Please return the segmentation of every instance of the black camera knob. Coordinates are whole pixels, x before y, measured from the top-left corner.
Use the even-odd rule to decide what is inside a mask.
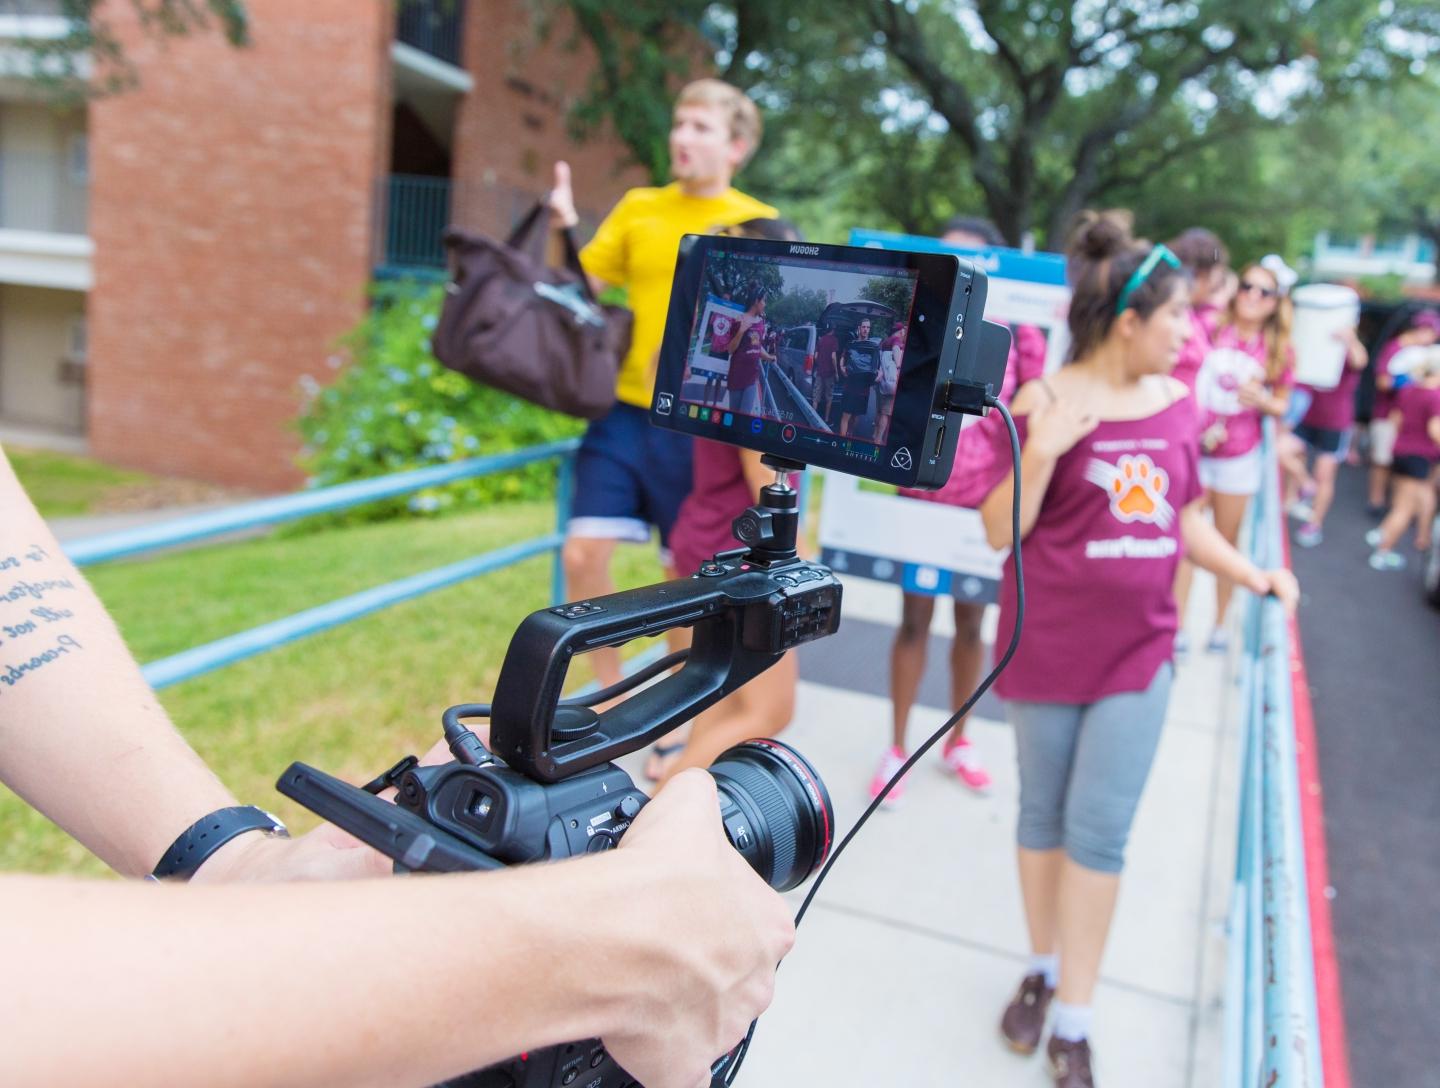
[[[632,794],[623,798],[615,810],[615,815],[618,819],[627,821],[632,820],[636,817],[643,806],[641,799]]]
[[[752,547],[770,544],[776,539],[773,515],[767,509],[749,508],[732,522],[732,533],[741,542]]]

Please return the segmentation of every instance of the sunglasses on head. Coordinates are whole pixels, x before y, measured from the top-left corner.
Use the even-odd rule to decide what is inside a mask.
[[[1242,281],[1237,289],[1241,292],[1256,292],[1263,298],[1275,298],[1278,294],[1278,290],[1253,281]]]

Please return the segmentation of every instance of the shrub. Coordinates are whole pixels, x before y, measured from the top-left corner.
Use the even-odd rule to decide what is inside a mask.
[[[312,378],[301,379],[312,398],[298,424],[306,444],[300,461],[315,488],[530,446],[579,434],[584,424],[476,383],[440,365],[429,347],[443,296],[442,287],[403,282],[376,286],[372,309],[342,341],[350,357],[333,384],[323,388]],[[555,494],[556,463],[542,462],[504,473],[467,480],[356,508],[352,513],[360,520],[376,520],[406,512],[433,514],[502,501],[544,498]]]

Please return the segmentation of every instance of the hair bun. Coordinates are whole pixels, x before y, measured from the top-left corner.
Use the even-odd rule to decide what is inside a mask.
[[[1071,257],[1093,262],[1107,261],[1136,244],[1136,240],[1133,236],[1133,214],[1127,210],[1113,209],[1104,211],[1086,210],[1077,215],[1070,232],[1066,250]]]

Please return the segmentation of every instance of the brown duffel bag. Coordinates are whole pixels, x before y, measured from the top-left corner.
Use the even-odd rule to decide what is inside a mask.
[[[431,346],[440,363],[475,380],[554,411],[586,419],[598,419],[613,407],[619,366],[628,351],[633,317],[627,308],[598,304],[581,266],[572,234],[564,230],[565,267],[547,267],[544,254],[551,212],[543,202],[532,209],[504,243],[452,227],[444,234],[452,275]]]

